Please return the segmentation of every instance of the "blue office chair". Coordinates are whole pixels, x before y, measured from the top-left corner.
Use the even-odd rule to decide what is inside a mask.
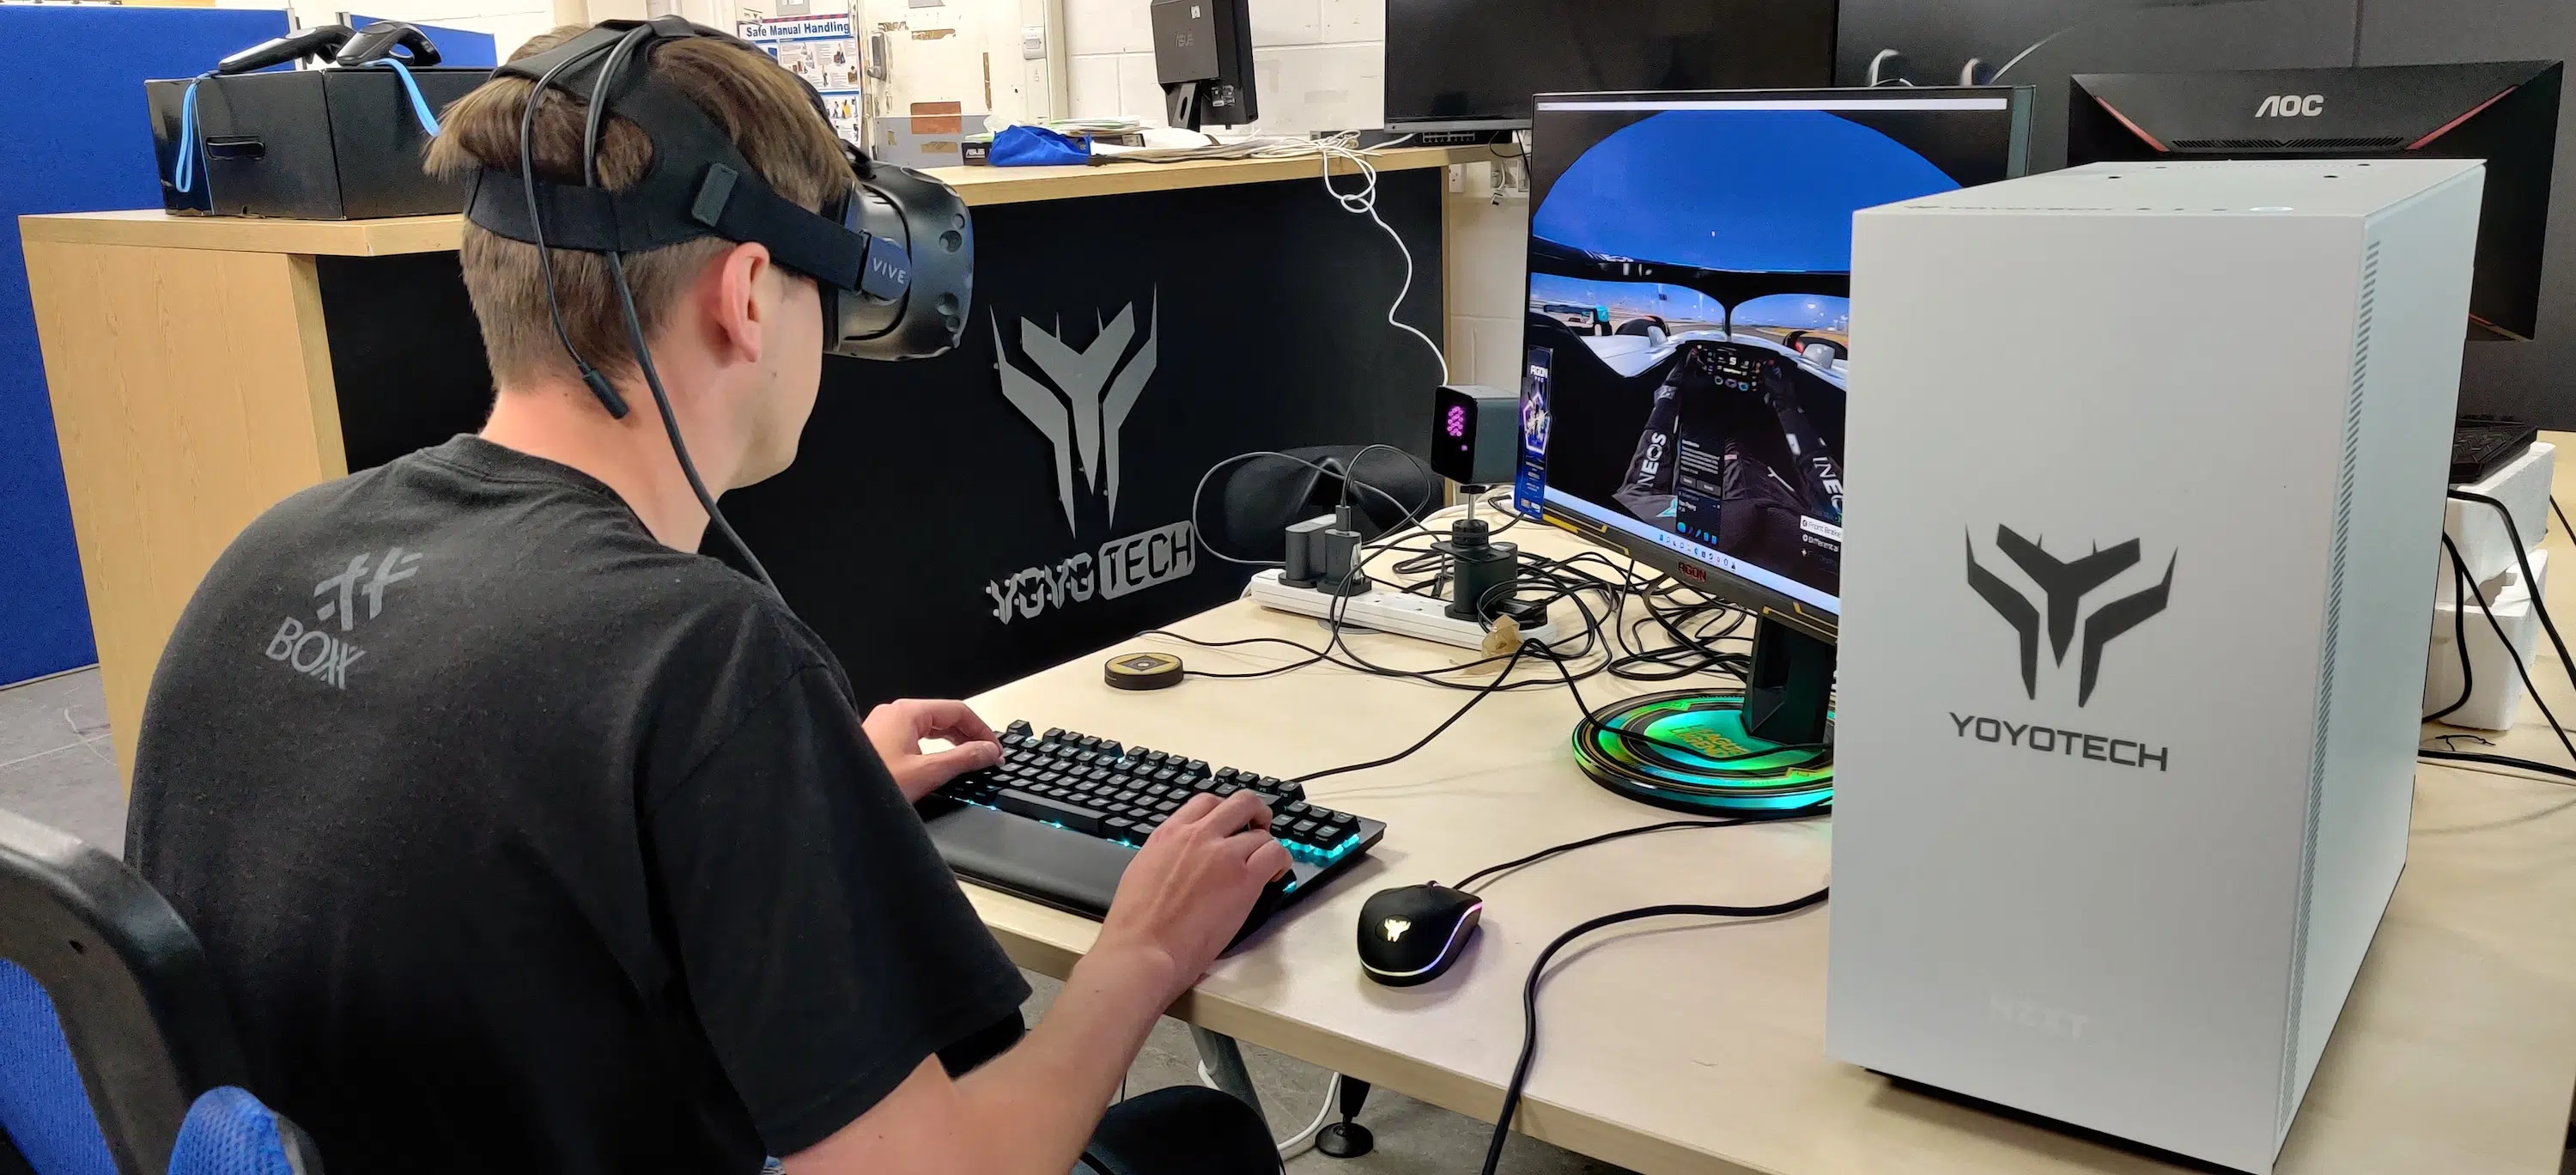
[[[221,995],[195,938],[166,901],[125,864],[66,834],[0,810],[0,1175],[319,1175],[321,1167],[309,1137],[240,1087],[246,1067]]]

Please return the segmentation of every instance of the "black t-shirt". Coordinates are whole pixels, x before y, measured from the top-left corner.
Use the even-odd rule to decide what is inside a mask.
[[[843,670],[817,637],[763,589],[712,559],[662,547],[606,486],[570,468],[467,437],[294,496],[248,527],[208,573],[170,639],[151,689],[136,754],[127,854],[199,935],[238,1020],[258,1095],[315,1134],[325,1164],[349,1171],[745,1172],[823,1139],[880,1100],[930,1054],[1014,1014],[1028,988],[975,917],[862,731]]]

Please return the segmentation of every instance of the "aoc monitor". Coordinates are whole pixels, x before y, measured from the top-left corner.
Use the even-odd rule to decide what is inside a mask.
[[[2467,333],[2472,340],[2528,340],[2537,335],[2543,262],[2564,72],[2560,61],[2525,61],[2175,74],[2093,74],[2071,79],[2068,164],[2162,160],[2367,159],[2482,159],[2487,167]]]
[[[1515,129],[1530,126],[1532,96],[1543,92],[1803,87],[1832,84],[1839,0],[1386,0],[1385,126],[1393,130],[1423,132]]]

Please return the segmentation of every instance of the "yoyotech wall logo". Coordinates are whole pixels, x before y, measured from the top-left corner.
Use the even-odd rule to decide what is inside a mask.
[[[1134,306],[1124,306],[1102,326],[1087,347],[1078,350],[1061,341],[1061,322],[1053,333],[1023,318],[1019,324],[1022,353],[1039,370],[1034,375],[1011,362],[1003,342],[999,314],[993,316],[998,373],[1004,398],[1044,434],[1052,445],[1059,495],[1069,531],[1077,529],[1077,470],[1082,491],[1104,495],[1113,525],[1119,491],[1121,430],[1156,369],[1159,305],[1154,305],[1141,345],[1137,345]]]
[[[1994,546],[2038,587],[2044,600],[2038,605],[1978,562],[1972,535],[1968,536],[1966,573],[1969,586],[2012,626],[2018,638],[2020,666],[2027,696],[2037,700],[2038,641],[2043,612],[2054,662],[2062,667],[2080,626],[2082,631],[2077,706],[2088,703],[2098,683],[2104,649],[2110,642],[2166,610],[2178,551],[2170,556],[2161,583],[2103,603],[2086,616],[2080,613],[2085,597],[2140,562],[2140,543],[2133,539],[2072,560],[2062,560],[2045,552],[2042,540],[2025,539],[2008,527],[1998,526]]]
[[[1149,303],[1142,337],[1132,303],[1103,321],[1087,345],[1077,348],[1065,342],[1061,320],[1052,331],[1024,318],[1018,321],[1020,361],[1012,357],[998,312],[992,317],[1001,395],[1050,442],[1058,498],[1069,533],[1079,538],[1087,506],[1097,501],[1104,526],[1115,528],[1121,482],[1123,429],[1156,370],[1159,299]],[[1180,521],[1103,543],[1096,552],[1085,551],[987,583],[995,618],[1005,623],[1097,598],[1114,598],[1186,576],[1195,568],[1195,546],[1190,522]]]

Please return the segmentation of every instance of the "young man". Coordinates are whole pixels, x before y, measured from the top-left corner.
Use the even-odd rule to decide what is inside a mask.
[[[1194,798],[1138,853],[1097,942],[1041,1025],[997,1059],[953,1080],[938,1052],[1015,1021],[1028,989],[966,905],[909,804],[954,775],[996,761],[993,731],[958,702],[895,702],[860,718],[835,655],[765,589],[697,551],[706,525],[634,366],[601,256],[554,254],[563,331],[639,410],[614,421],[579,379],[555,333],[534,249],[468,225],[461,258],[498,391],[484,431],[294,496],[251,525],[209,572],[166,647],[138,742],[128,854],[203,939],[248,1049],[254,1091],[311,1131],[328,1166],[351,1171],[755,1172],[774,1154],[794,1173],[1061,1175],[1073,1166],[1158,1013],[1198,978],[1287,859],[1252,796]],[[632,257],[629,267],[645,332],[697,467],[720,492],[785,469],[817,394],[823,327],[815,284],[772,263],[765,247],[707,238]],[[709,113],[779,194],[812,209],[850,182],[846,162],[792,77],[754,49],[706,37],[660,45],[650,68]],[[443,172],[514,167],[526,81],[500,79],[452,106],[429,162]],[[1255,1117],[1231,1100],[1149,1128],[1115,1119],[1108,1130],[1169,1152],[1213,1128],[1238,1157],[1166,1154],[1194,1171],[1278,1169]],[[580,174],[581,103],[549,95],[534,136],[540,175],[568,183]],[[621,119],[603,136],[603,182],[622,188],[645,173],[650,143]]]

